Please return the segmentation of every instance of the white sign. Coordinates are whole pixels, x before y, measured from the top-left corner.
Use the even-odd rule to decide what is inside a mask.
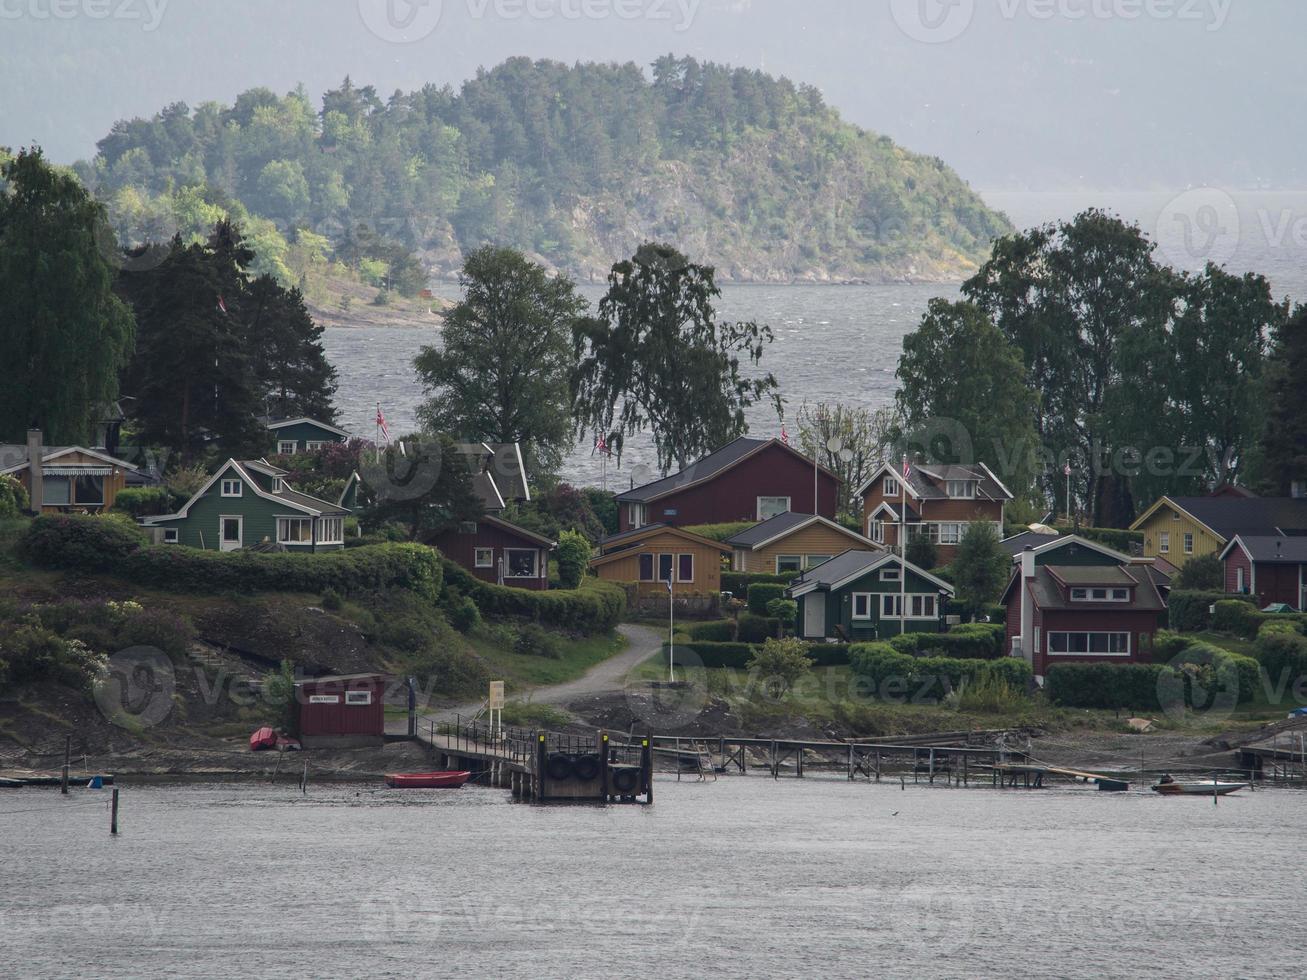
[[[488,708],[492,710],[502,710],[505,704],[505,683],[502,681],[491,681],[489,687]]]
[[[309,704],[336,704],[340,703],[340,697],[337,695],[311,695],[309,699]]]

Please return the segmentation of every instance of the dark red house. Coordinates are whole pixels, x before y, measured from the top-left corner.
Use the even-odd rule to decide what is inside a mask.
[[[1155,575],[1149,561],[1136,561],[1125,555],[1070,534],[1038,547],[1027,547],[1020,555],[1002,600],[1007,609],[1006,630],[1009,654],[1027,659],[1037,679],[1042,679],[1050,667],[1059,663],[1096,662],[1127,663],[1152,661],[1152,637],[1160,627],[1165,607],[1163,576]]]
[[[548,557],[556,544],[549,539],[494,516],[486,515],[474,522],[470,521],[424,539],[424,543],[434,547],[478,578],[487,582],[531,590],[546,590],[548,586]]]
[[[383,744],[385,731],[384,705],[383,700],[386,687],[391,678],[382,674],[359,674],[322,677],[298,681],[295,685],[295,733],[305,748],[326,747],[332,748],[359,747]]]
[[[1307,536],[1271,535],[1236,535],[1223,550],[1221,556],[1225,572],[1225,590],[1229,593],[1249,596],[1260,609],[1276,603],[1282,603],[1300,611],[1307,610]]]
[[[680,526],[747,521],[760,522],[786,512],[816,514],[834,520],[838,506],[839,478],[780,440],[742,437],[674,474],[618,495],[620,530],[626,531],[654,524]]]

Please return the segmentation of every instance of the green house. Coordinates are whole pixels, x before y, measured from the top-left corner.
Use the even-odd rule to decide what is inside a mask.
[[[162,542],[204,549],[230,551],[261,546],[303,552],[332,551],[344,548],[344,522],[350,510],[295,491],[286,481],[287,472],[262,461],[227,461],[176,514],[143,518],[142,526],[159,529]]]
[[[850,550],[808,571],[793,581],[785,595],[799,602],[799,625],[802,638],[817,640],[835,638],[854,643],[884,639],[902,632],[943,632],[945,628],[945,608],[954,591],[949,583],[885,550]]]
[[[273,437],[270,451],[275,455],[291,455],[316,451],[332,444],[346,442],[351,435],[346,431],[328,423],[306,417],[265,421],[265,425]]]

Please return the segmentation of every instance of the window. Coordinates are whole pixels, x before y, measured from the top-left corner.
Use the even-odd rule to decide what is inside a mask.
[[[1170,536],[1169,532],[1161,532],[1159,535],[1159,553],[1164,554],[1168,554],[1170,549]]]
[[[664,509],[664,517],[673,518],[679,516],[679,510],[674,508]]]
[[[462,521],[459,526],[459,534],[474,535],[478,532],[478,525],[476,521]]]
[[[830,560],[831,556],[827,555],[807,555],[805,559],[805,569],[813,569]]]
[[[163,530],[163,537],[162,539],[164,543],[174,544],[179,543],[179,530],[175,528],[168,528]]]
[[[1307,499],[1307,480],[1291,480],[1290,496],[1295,499]]]
[[[873,542],[880,543],[884,543],[884,521],[877,519],[873,519],[871,523],[869,536]]]
[[[671,580],[673,575],[673,555],[669,554],[660,554],[658,557],[658,581],[666,583]]]
[[[643,504],[633,503],[628,506],[628,521],[632,529],[637,529],[644,526],[645,522],[645,509]]]
[[[343,544],[343,518],[337,517],[326,517],[319,520],[318,544]]]
[[[1126,632],[1049,632],[1049,654],[1077,655],[1129,656],[1130,652],[1130,634]]]
[[[283,544],[311,544],[313,540],[312,535],[312,518],[304,517],[279,517],[277,521],[277,542]]]
[[[936,619],[938,614],[938,598],[933,594],[907,594],[908,619]],[[902,607],[902,597],[898,594],[883,594],[881,598],[882,602],[882,609],[881,614],[883,618],[899,618]]]
[[[1245,592],[1245,570],[1241,567],[1236,568],[1236,592],[1241,594]]]
[[[345,704],[358,706],[369,705],[372,703],[372,691],[347,691],[345,694]]]
[[[1125,588],[1090,588],[1078,587],[1070,589],[1070,597],[1072,601],[1113,602],[1129,602],[1130,592]]]
[[[898,566],[882,569],[880,573],[880,581],[887,582],[896,582],[900,581],[901,575],[901,569]]]
[[[871,618],[871,606],[872,595],[865,593],[855,593],[852,597],[852,618],[856,620],[865,620]]]
[[[474,565],[478,568],[492,568],[494,565],[494,555],[493,548],[476,548],[474,552]]]
[[[653,554],[645,553],[639,555],[639,581],[644,582],[651,582],[655,580],[654,572],[655,566],[655,557]]]
[[[888,476],[884,478],[883,487],[883,497],[889,497],[899,496],[901,491],[899,480],[894,477]]]
[[[51,476],[43,476],[43,503],[47,506],[67,505],[71,504],[72,481],[66,476],[55,477]]]
[[[238,479],[225,479],[221,481],[221,496],[225,498],[238,498],[243,496],[243,483]]]
[[[278,455],[292,455],[296,453],[297,449],[297,442],[293,440],[278,440]]]
[[[690,583],[694,582],[694,556],[691,554],[679,554],[677,557],[677,580],[681,582]]]
[[[319,440],[306,441],[306,449],[311,452],[318,451],[330,444],[328,442]]]
[[[1184,553],[1191,556],[1194,552],[1194,535],[1188,532],[1184,534]]]
[[[911,595],[910,600],[910,618],[922,618],[927,619],[936,618],[936,595]]]
[[[932,537],[938,544],[945,545],[956,545],[960,543],[962,535],[962,529],[963,525],[956,523],[942,523],[937,526],[938,530],[937,535]]]
[[[1180,515],[1178,511],[1171,511],[1171,521],[1180,521]]]
[[[1111,595],[1111,601],[1120,602],[1129,601],[1130,593],[1128,589],[1121,588],[1119,589],[1113,589]]]
[[[279,477],[273,477],[271,481],[271,491],[273,494],[283,492],[284,486],[283,480]]]
[[[778,555],[776,558],[776,573],[781,574],[789,572],[797,572],[802,570],[802,557],[797,555]]]
[[[758,496],[757,501],[757,517],[759,521],[764,521],[790,511],[790,497],[768,496]]]
[[[74,484],[75,503],[79,505],[98,506],[104,506],[104,476],[76,476]]]
[[[882,608],[881,613],[882,617],[893,618],[898,618],[901,607],[900,596],[897,594],[883,594],[881,598],[882,600]]]
[[[1072,588],[1070,594],[1072,601],[1089,601],[1089,594],[1087,589],[1081,588]]]
[[[976,482],[969,480],[948,480],[946,483],[946,492],[948,497],[959,499],[973,499],[976,495]]]
[[[538,573],[537,568],[538,551],[534,549],[505,549],[506,571],[506,578],[536,578]]]

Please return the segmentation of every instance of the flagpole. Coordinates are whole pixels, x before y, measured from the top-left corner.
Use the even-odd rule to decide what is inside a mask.
[[[375,418],[376,432],[376,437],[374,443],[375,463],[379,466],[380,458],[380,442],[381,438],[380,434],[381,430],[380,426],[381,414],[379,401],[376,406],[376,414]]]
[[[900,483],[901,497],[900,519],[901,523],[900,538],[900,606],[899,610],[900,626],[900,635],[904,634],[906,630],[905,622],[906,584],[906,484],[908,472],[908,463],[906,454],[903,458]]]

